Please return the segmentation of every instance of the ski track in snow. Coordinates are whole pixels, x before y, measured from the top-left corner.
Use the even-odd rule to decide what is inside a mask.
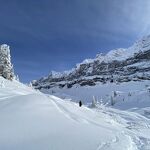
[[[128,145],[125,146],[126,145],[124,145],[126,148],[128,150],[138,150],[138,148],[135,143],[134,143],[132,138],[130,138],[132,137],[124,133],[120,133],[120,135],[115,136],[115,138],[110,141],[103,143],[100,144],[96,150],[115,150],[116,145],[120,143],[117,143],[121,140],[118,140],[122,137],[126,137],[127,138],[129,142]]]
[[[67,107],[70,108],[67,106],[62,105],[64,104],[60,104],[65,102],[62,100],[58,100],[58,98],[56,98],[52,96],[53,97],[50,97],[53,103],[61,113],[71,120],[77,123],[82,123],[91,124],[98,127],[103,127],[107,128],[101,124],[101,122],[91,120],[91,119],[86,117],[84,114],[79,116],[75,111],[74,113],[69,109],[67,109]],[[79,110],[79,106],[77,105],[76,104],[74,109],[76,108],[78,112]],[[86,106],[85,108],[83,107],[80,108],[82,113],[83,109],[86,109]],[[68,105],[70,103],[69,101]],[[67,101],[66,104],[67,105]]]
[[[108,142],[102,143],[100,144],[96,150],[105,150],[109,148],[114,144],[118,142],[119,142],[119,138],[116,136],[115,138]]]
[[[73,113],[67,109],[67,108],[62,105],[61,104],[61,103],[57,101],[54,97],[51,97],[51,99],[53,103],[54,105],[55,103],[55,105],[59,111],[63,113],[65,116],[73,121],[77,122],[78,123],[82,123],[80,122],[85,123],[91,123],[97,126],[99,126],[99,125],[88,120],[82,117],[80,117],[76,115],[74,114],[76,113]]]
[[[139,114],[133,112],[121,111],[117,110],[117,111],[113,109],[111,111],[110,107],[108,110],[107,107],[104,113],[112,117],[112,119],[113,119],[120,124],[122,124],[127,130],[123,131],[125,132],[123,133],[131,137],[131,141],[135,143],[137,147],[134,147],[134,149],[141,150],[150,150],[150,136],[147,138],[144,137],[144,135],[138,135],[138,133],[141,133],[143,129],[149,130],[150,133],[150,119],[147,118]],[[106,143],[103,144],[103,148],[111,144]],[[133,149],[132,147],[131,150]]]
[[[113,119],[113,121],[121,125],[125,128],[124,129],[122,133],[118,133],[121,135],[116,135],[115,138],[110,141],[106,142],[100,143],[96,150],[108,150],[112,149],[113,146],[115,150],[115,145],[118,143],[121,136],[127,137],[129,141],[128,150],[150,150],[150,138],[146,138],[142,136],[138,136],[135,132],[141,133],[141,129],[146,129],[150,130],[150,120],[147,118],[139,114],[133,112],[121,111],[116,111],[113,109],[109,109],[108,107],[108,109],[104,111],[102,110],[96,110],[102,112],[106,115],[110,116],[111,120],[108,121],[111,123]],[[49,98],[51,98],[52,102],[57,108],[60,112],[64,114],[65,116],[73,121],[80,123],[85,123],[94,125],[102,127],[100,126],[103,126],[99,123],[93,121],[88,118],[81,116],[80,117],[75,115],[75,113],[73,113],[63,105],[61,105],[61,101],[63,100],[59,100],[53,96]],[[69,102],[64,102],[67,103]]]

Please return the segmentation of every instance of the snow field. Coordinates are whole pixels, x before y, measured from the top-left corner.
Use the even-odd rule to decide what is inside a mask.
[[[4,79],[0,78],[0,83],[3,82],[3,85],[0,89],[0,149],[5,150],[44,150],[112,150],[146,150],[150,149],[149,145],[150,141],[150,120],[144,116],[141,115],[135,112],[123,111],[103,106],[93,109],[88,108],[84,106],[80,108],[77,103],[69,101],[65,101],[57,97],[50,95],[45,95],[15,81],[11,82]]]

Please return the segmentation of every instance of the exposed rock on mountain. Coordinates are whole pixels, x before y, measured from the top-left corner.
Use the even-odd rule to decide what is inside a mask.
[[[13,65],[11,63],[10,49],[8,45],[4,44],[2,45],[0,45],[0,76],[2,76],[7,79],[12,80],[14,78],[15,78],[13,67]]]
[[[65,87],[70,88],[75,85],[83,86],[90,85],[88,86],[93,86],[100,82],[104,83],[109,82],[116,82],[116,83],[133,81],[146,80],[150,80],[150,36],[147,36],[138,41],[132,46],[127,49],[121,49],[113,50],[109,52],[105,55],[101,54],[98,54],[95,59],[87,59],[82,62],[83,63],[78,64],[75,68],[70,71],[61,73],[52,72],[48,77],[41,78],[40,80],[34,81],[32,83],[35,88],[39,89],[44,88],[48,89],[54,87],[64,88]]]

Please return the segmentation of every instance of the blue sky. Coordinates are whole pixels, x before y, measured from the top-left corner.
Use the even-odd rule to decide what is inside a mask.
[[[75,0],[0,0],[0,44],[6,43],[10,45],[11,49],[12,59],[15,71],[19,75],[21,82],[28,82],[34,79],[37,79],[48,74],[52,70],[61,71],[70,69],[75,66],[75,64],[80,62],[86,58],[93,58],[98,53],[105,53],[112,49],[123,47],[129,47],[135,41],[141,37],[150,33],[150,0]]]

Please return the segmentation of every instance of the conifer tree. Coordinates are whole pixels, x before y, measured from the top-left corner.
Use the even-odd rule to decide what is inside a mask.
[[[10,49],[8,45],[4,44],[2,45],[0,45],[0,75],[7,79],[11,80],[15,78],[13,67],[13,65],[11,63]]]

